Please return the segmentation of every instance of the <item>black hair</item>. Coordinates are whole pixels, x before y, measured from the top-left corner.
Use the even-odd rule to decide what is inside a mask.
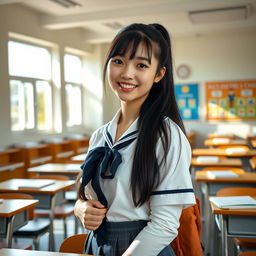
[[[150,197],[153,190],[159,185],[160,179],[160,175],[159,168],[163,161],[165,161],[170,143],[169,138],[170,131],[163,121],[166,116],[172,120],[185,132],[184,126],[179,113],[175,97],[174,90],[172,58],[170,39],[168,32],[161,24],[150,24],[148,25],[135,23],[126,27],[119,32],[113,40],[108,53],[104,68],[103,79],[106,80],[106,76],[107,66],[110,59],[116,56],[124,56],[129,49],[130,59],[134,58],[138,47],[141,42],[147,51],[149,60],[151,60],[153,53],[158,61],[157,73],[164,67],[167,69],[163,77],[158,83],[154,83],[150,91],[148,96],[142,105],[140,110],[138,122],[138,136],[134,156],[131,177],[131,188],[133,200],[135,207],[140,206],[146,202]],[[158,162],[155,149],[160,137],[164,148],[164,155],[162,160]]]

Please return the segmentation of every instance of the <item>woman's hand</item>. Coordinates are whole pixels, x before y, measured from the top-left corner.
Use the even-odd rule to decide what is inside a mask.
[[[85,228],[89,230],[96,230],[101,224],[106,215],[107,209],[100,202],[96,200],[91,200],[85,201],[78,199],[74,207],[74,213],[80,220]]]

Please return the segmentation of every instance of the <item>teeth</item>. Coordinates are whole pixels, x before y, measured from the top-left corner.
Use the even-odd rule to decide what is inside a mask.
[[[137,87],[135,85],[131,85],[125,84],[120,83],[120,85],[121,87],[129,89]]]

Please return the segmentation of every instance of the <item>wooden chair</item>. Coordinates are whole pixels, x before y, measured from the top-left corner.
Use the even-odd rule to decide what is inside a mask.
[[[219,196],[251,196],[256,197],[256,188],[244,187],[232,187],[230,188],[224,188],[219,190],[216,195]],[[242,252],[241,251],[241,248],[256,248],[256,239],[250,238],[234,238],[234,240],[238,253]],[[249,256],[251,254],[247,255]]]
[[[34,219],[34,211],[36,211],[32,208],[28,210],[29,223],[19,229],[13,233],[14,238],[15,237],[32,238],[35,249],[38,250],[39,248],[39,241],[41,236],[50,231],[50,224],[49,220],[38,220]],[[0,198],[5,199],[34,199],[32,195],[27,194],[17,193],[2,193],[4,194],[0,194]],[[28,249],[31,247],[22,247],[19,249]]]
[[[74,206],[73,204],[69,204],[64,201],[61,205],[56,205],[54,209],[54,218],[59,219],[63,219],[63,223],[64,237],[65,239],[67,236],[67,217],[75,215],[74,214]],[[31,178],[36,179],[45,179],[64,180],[69,180],[69,177],[64,175],[43,175],[41,176],[35,176]],[[50,212],[49,210],[41,209],[37,209],[35,210],[35,214],[37,217],[44,218],[49,218],[49,214]],[[77,221],[75,217],[75,232],[77,229]]]
[[[61,244],[60,247],[59,252],[66,253],[74,253],[83,254],[84,252],[84,247],[88,234],[78,234],[74,235],[65,239]]]

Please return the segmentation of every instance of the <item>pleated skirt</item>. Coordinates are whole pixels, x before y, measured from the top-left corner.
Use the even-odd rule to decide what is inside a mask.
[[[147,225],[147,221],[141,220],[139,221],[113,222],[103,222],[101,226],[95,231],[91,231],[87,239],[85,246],[85,254],[90,254],[100,256],[121,256],[126,250],[130,245],[140,231]],[[169,245],[161,251],[157,256],[176,256],[172,249],[170,245]],[[141,256],[147,256],[146,254]]]

